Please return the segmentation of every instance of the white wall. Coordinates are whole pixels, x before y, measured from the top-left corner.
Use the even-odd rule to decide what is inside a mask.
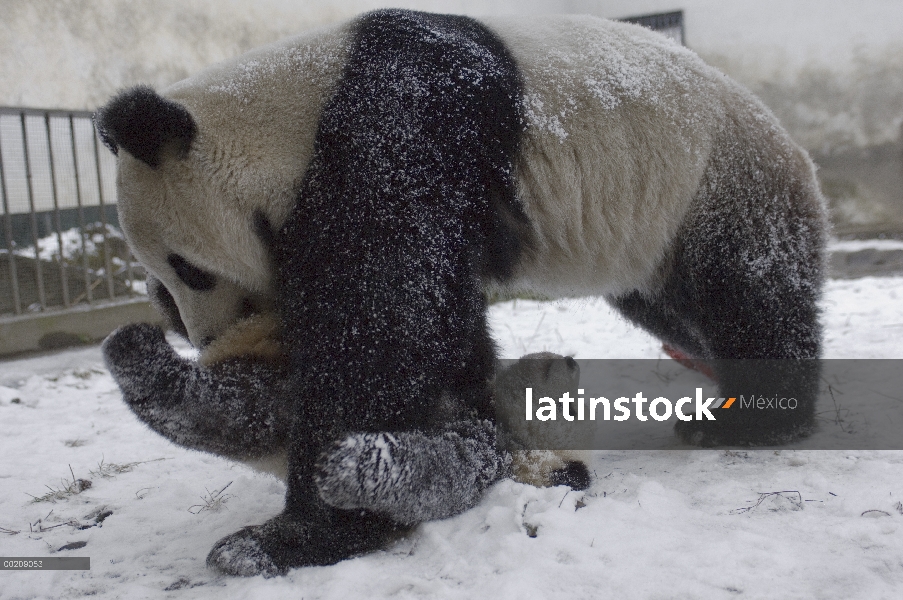
[[[679,7],[685,11],[687,43],[702,56],[751,88],[764,98],[800,142],[818,153],[830,153],[853,147],[865,147],[899,140],[903,121],[903,0],[605,0],[604,15],[613,17],[642,12],[658,12]]]

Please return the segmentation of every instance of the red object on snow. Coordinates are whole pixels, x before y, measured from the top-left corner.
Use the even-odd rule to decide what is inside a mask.
[[[690,369],[695,370],[705,375],[713,381],[717,382],[717,379],[711,367],[706,361],[698,359],[694,359],[677,348],[663,342],[662,348],[665,353],[674,360],[683,366]]]

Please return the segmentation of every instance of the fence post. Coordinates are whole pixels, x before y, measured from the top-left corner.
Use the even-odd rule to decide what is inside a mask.
[[[108,295],[111,300],[115,297],[115,293],[112,275],[111,260],[109,252],[109,245],[107,237],[107,225],[105,205],[103,195],[103,183],[100,158],[98,144],[98,137],[95,132],[93,139],[94,156],[97,175],[98,189],[98,195],[102,228],[103,249],[105,273],[108,290]]]
[[[48,157],[53,204],[54,220],[54,227],[56,231],[59,253],[57,262],[60,272],[60,279],[63,303],[64,307],[69,308],[70,302],[68,284],[65,261],[65,251],[62,237],[55,167],[50,124],[50,115],[48,111],[44,116],[46,136],[48,147]]]
[[[72,113],[69,113],[68,118],[73,160],[73,164],[75,184],[77,208],[77,217],[82,250],[82,262],[85,290],[85,296],[86,300],[89,305],[93,303],[93,290],[89,266],[86,237],[85,228],[85,223],[82,198],[81,193],[81,182],[79,172],[79,166],[77,154],[77,146],[75,138],[74,117]]]
[[[4,230],[8,255],[8,263],[11,287],[10,285],[13,306],[16,315],[21,314],[21,300],[19,292],[17,268],[15,261],[14,249],[12,233],[12,218],[9,205],[2,153],[2,144],[0,144],[0,195],[2,195],[2,203],[4,214]]]
[[[32,233],[32,237],[34,245],[35,263],[35,272],[39,303],[42,310],[47,309],[46,295],[45,291],[41,265],[39,239],[31,168],[30,163],[28,137],[26,123],[26,115],[23,110],[20,114],[21,129],[23,148],[23,154],[30,211]]]

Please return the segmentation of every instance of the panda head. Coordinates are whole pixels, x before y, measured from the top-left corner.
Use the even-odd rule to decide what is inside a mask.
[[[269,174],[257,168],[246,147],[235,142],[249,137],[243,132],[234,133],[209,116],[218,113],[209,101],[186,93],[184,102],[163,97],[145,86],[123,91],[95,114],[95,122],[101,139],[118,157],[117,189],[120,224],[136,258],[145,266],[151,277],[150,293],[165,310],[176,330],[186,336],[194,346],[202,349],[241,319],[272,310],[273,271],[268,251],[273,235],[272,222],[282,222],[292,184],[270,172],[271,186],[258,184]],[[268,164],[264,152],[257,164]],[[193,100],[200,110],[189,110]]]

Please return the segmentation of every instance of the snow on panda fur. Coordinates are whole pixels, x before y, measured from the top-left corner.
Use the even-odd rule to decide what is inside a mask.
[[[144,382],[137,385],[133,375],[125,374],[112,358],[117,352],[110,350],[112,372],[126,386],[132,386],[125,400],[140,417],[156,431],[180,445],[223,455],[285,480],[287,476],[286,441],[288,437],[287,424],[290,420],[291,379],[288,375],[286,357],[279,339],[279,324],[272,314],[244,318],[199,353],[196,365],[177,356],[156,333],[151,336],[162,360],[172,366],[147,370]],[[529,428],[518,430],[508,427],[498,444],[500,452],[513,454],[510,464],[504,454],[501,460],[507,468],[499,471],[499,476],[510,474],[516,481],[540,487],[564,485],[580,491],[589,487],[588,453],[581,451],[550,451],[537,448],[574,447],[576,439],[566,426],[554,431],[562,445],[554,446],[556,439]],[[525,389],[531,387],[537,397],[561,397],[566,391],[576,398],[579,385],[579,367],[574,359],[545,351],[526,355],[496,371],[491,384],[495,413],[519,405]],[[153,305],[164,317],[168,329],[178,332],[185,330],[171,297],[159,281],[149,275],[148,292]],[[199,418],[211,406],[221,406],[225,411],[220,419],[208,419],[187,430],[204,432],[185,437],[170,425],[169,418],[192,406],[197,407]],[[159,398],[154,404],[171,406],[161,417],[135,399],[151,395]],[[162,387],[154,377],[161,370],[180,371],[180,377]],[[252,420],[268,424],[262,435],[246,424]],[[234,440],[244,427],[251,434],[244,443]],[[203,439],[215,431],[223,432],[223,441]],[[516,423],[515,415],[505,414],[504,423]],[[128,327],[111,336],[111,340],[125,336]],[[421,518],[405,518],[412,523],[430,519],[421,513]],[[410,507],[400,506],[395,510],[406,511]],[[593,447],[590,440],[582,446]],[[134,368],[142,368],[139,360]]]
[[[124,400],[137,416],[153,430],[183,447],[223,455],[286,481],[292,418],[308,418],[307,411],[322,411],[322,405],[296,411],[294,384],[274,337],[279,323],[260,315],[240,322],[202,353],[198,361],[179,356],[156,326],[142,324],[124,326],[109,336],[102,347],[111,372],[122,389]],[[583,490],[590,485],[586,451],[523,450],[527,438],[516,431],[504,432],[498,443],[494,424],[457,414],[453,400],[444,398],[449,414],[431,431],[380,432],[352,434],[320,454],[315,477],[320,496],[334,506],[348,510],[366,508],[403,526],[451,516],[476,504],[485,488],[499,478],[510,474],[515,480],[535,485],[566,485]],[[496,374],[492,394],[498,406],[517,405],[525,387],[533,387],[538,394],[556,396],[577,391],[580,370],[573,358],[547,353],[527,355]],[[234,356],[235,348],[244,346],[246,353]]]
[[[307,421],[295,418],[289,441],[289,480],[285,512],[267,523],[226,537],[211,551],[210,564],[234,573],[280,572],[292,566],[334,561],[377,545],[387,526],[372,516],[340,511],[320,501],[313,472],[321,450],[350,433],[428,430],[450,416],[432,405],[441,397],[454,398],[454,411],[480,422],[493,420],[490,388],[495,353],[486,328],[484,290],[529,290],[553,296],[604,295],[625,316],[691,357],[711,360],[724,396],[792,389],[801,405],[791,418],[737,411],[715,422],[680,422],[677,431],[683,440],[702,445],[780,443],[806,434],[812,423],[818,365],[805,360],[777,370],[715,359],[811,359],[820,354],[821,335],[816,304],[821,289],[826,218],[812,163],[755,98],[687,50],[638,27],[586,17],[467,18],[388,10],[268,46],[157,93],[143,87],[125,91],[98,112],[100,135],[119,157],[119,220],[136,256],[165,287],[192,343],[203,349],[248,315],[277,312],[298,414],[312,405],[330,405]],[[122,345],[107,355],[111,366],[148,359],[140,346]]]

